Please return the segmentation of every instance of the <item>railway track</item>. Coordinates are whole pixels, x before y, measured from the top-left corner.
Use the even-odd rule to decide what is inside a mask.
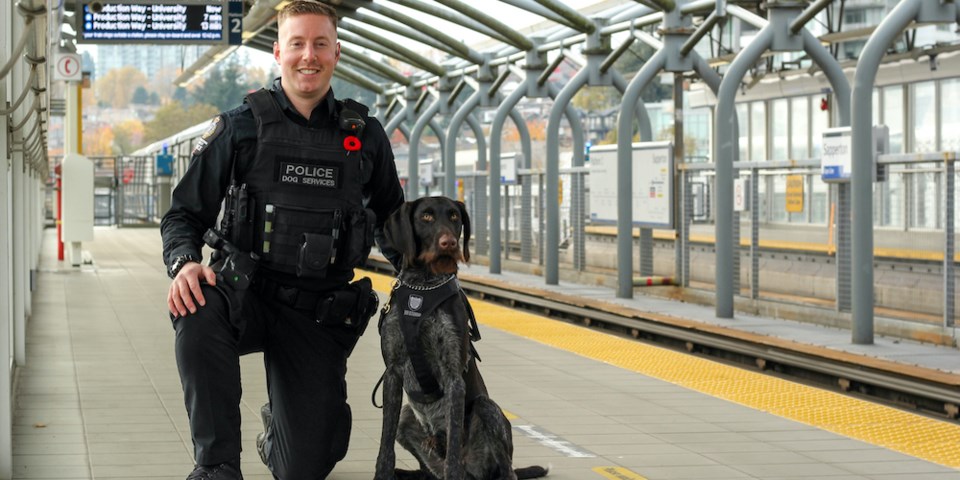
[[[871,365],[853,358],[830,358],[801,350],[754,342],[713,331],[671,325],[658,321],[613,313],[586,305],[580,305],[461,278],[462,289],[470,296],[547,316],[554,319],[578,324],[704,357],[862,398],[960,424],[960,378],[945,372],[937,372],[917,367],[891,368],[887,365]],[[392,266],[381,260],[372,257],[367,267],[380,273],[393,274]]]

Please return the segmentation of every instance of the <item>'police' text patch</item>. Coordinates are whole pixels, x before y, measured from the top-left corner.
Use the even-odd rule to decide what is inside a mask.
[[[281,161],[278,173],[278,181],[284,184],[309,186],[327,188],[340,188],[340,167],[330,164],[289,162]]]

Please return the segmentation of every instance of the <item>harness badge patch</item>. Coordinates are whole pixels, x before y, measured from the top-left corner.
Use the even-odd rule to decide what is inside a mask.
[[[415,294],[411,294],[408,298],[408,309],[404,310],[404,315],[412,317],[420,317],[421,313],[419,311],[423,305],[423,297]]]
[[[416,311],[420,310],[423,304],[423,297],[418,295],[410,295],[408,304],[410,309]]]

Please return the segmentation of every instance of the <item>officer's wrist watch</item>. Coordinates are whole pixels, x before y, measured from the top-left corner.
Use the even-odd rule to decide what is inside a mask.
[[[201,260],[194,255],[190,254],[176,256],[170,264],[167,271],[169,278],[174,279],[182,268],[189,262],[195,262],[199,263]]]

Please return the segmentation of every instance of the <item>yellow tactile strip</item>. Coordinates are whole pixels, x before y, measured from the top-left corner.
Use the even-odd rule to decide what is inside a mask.
[[[472,305],[479,322],[484,325],[697,391],[852,438],[953,468],[960,468],[960,426],[785,380],[600,332],[474,299]],[[363,272],[371,278],[377,291],[389,292],[393,278],[382,275]]]

